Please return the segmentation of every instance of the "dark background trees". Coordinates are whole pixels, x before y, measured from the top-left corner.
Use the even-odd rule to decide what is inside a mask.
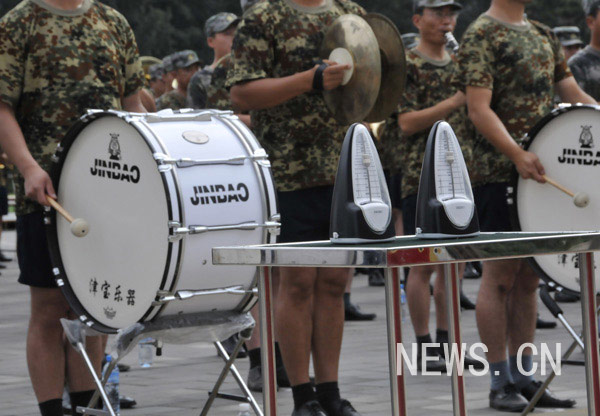
[[[129,21],[135,32],[141,54],[162,57],[176,50],[187,49],[196,50],[204,62],[210,63],[211,55],[204,36],[203,27],[205,20],[212,15],[221,11],[229,11],[237,14],[241,13],[239,0],[101,0],[122,13]],[[534,0],[527,10],[528,16],[553,27],[563,25],[576,25],[581,28],[585,39],[589,36],[585,27],[582,1],[586,3],[591,0]],[[394,21],[402,33],[411,32],[415,30],[411,23],[412,7],[412,0],[357,0],[367,11],[383,13]],[[458,39],[469,23],[489,7],[490,0],[462,0],[464,8],[459,19],[457,30]],[[0,16],[16,5],[20,0],[0,0]]]

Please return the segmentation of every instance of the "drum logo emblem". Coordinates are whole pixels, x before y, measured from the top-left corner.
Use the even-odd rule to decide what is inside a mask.
[[[108,151],[110,155],[110,159],[113,160],[120,160],[121,158],[121,154],[120,145],[118,141],[119,134],[114,133],[110,133],[111,138]]]
[[[113,308],[109,307],[105,307],[103,310],[105,315],[108,319],[112,319],[116,316],[116,312]]]
[[[589,149],[594,147],[593,141],[593,137],[591,131],[591,127],[593,126],[580,126],[582,127],[582,131],[579,138],[579,141],[581,148],[585,148]]]

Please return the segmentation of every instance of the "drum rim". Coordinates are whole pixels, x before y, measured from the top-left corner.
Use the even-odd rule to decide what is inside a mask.
[[[90,314],[75,294],[65,270],[60,251],[56,223],[56,210],[45,210],[46,236],[55,280],[70,306],[74,311],[79,319],[88,326],[102,333],[113,334],[124,328],[118,327],[111,327],[100,322]],[[54,188],[58,193],[60,176],[66,157],[75,140],[84,128],[88,126],[91,122],[104,117],[115,117],[120,118],[136,129],[148,146],[151,152],[153,151],[144,134],[132,123],[127,122],[123,117],[129,113],[114,111],[88,110],[87,114],[83,115],[68,131],[60,143],[53,162],[49,171]],[[149,307],[136,322],[145,322],[145,318],[162,307],[151,303]],[[168,273],[173,254],[173,243],[169,242],[164,273]],[[173,204],[165,187],[169,219],[173,217]],[[160,291],[169,279],[163,274]],[[167,187],[165,180],[161,175],[163,186]]]
[[[584,104],[576,104],[572,105],[568,105],[554,109],[535,124],[533,128],[525,135],[522,146],[524,150],[528,150],[535,138],[544,127],[551,121],[560,115],[572,111],[582,109],[592,109],[596,111],[600,110],[599,106]],[[513,230],[518,231],[523,231],[519,219],[517,205],[517,192],[520,175],[513,165],[506,197],[509,211],[509,217]],[[580,291],[576,291],[565,287],[558,282],[544,271],[534,257],[528,257],[527,260],[533,269],[544,281],[548,286],[558,291],[573,295],[580,295]]]

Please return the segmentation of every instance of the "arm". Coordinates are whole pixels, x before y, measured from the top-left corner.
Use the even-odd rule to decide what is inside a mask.
[[[130,112],[134,112],[145,113],[148,111],[142,104],[140,96],[140,89],[134,93],[126,97],[122,98],[121,103],[124,110]]]
[[[577,83],[574,77],[567,77],[555,84],[555,88],[560,97],[563,102],[573,103],[578,103],[591,104],[596,105],[597,103],[594,99],[582,90]]]
[[[398,115],[398,123],[402,131],[407,137],[424,130],[430,128],[433,124],[439,120],[445,119],[448,115],[466,103],[466,99],[464,93],[460,91],[451,97],[445,100],[440,102],[434,106],[421,110],[404,113]]]
[[[0,100],[0,145],[7,155],[9,159],[13,162],[25,180],[25,192],[27,197],[32,199],[43,205],[49,205],[46,199],[46,193],[56,199],[56,195],[49,175],[42,169],[32,156],[27,146],[20,127],[17,122],[12,107]]]
[[[545,174],[543,166],[536,155],[521,148],[512,138],[502,122],[490,106],[492,97],[492,91],[485,88],[468,86],[466,95],[469,117],[479,132],[499,151],[505,155],[514,163],[517,170],[524,179],[532,178],[541,183],[546,182],[542,175]]]
[[[232,103],[237,112],[245,112],[251,110],[257,110],[269,108],[282,104],[300,95],[308,92],[312,90],[313,77],[319,65],[315,65],[312,69],[294,74],[290,76],[279,78],[264,78],[243,83],[232,86],[230,91]],[[327,62],[330,64],[323,73],[323,85],[325,90],[331,90],[339,86],[342,82],[344,70],[351,68],[347,65],[339,65],[333,62]]]

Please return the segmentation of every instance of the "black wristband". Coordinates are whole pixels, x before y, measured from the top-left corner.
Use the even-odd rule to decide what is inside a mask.
[[[324,89],[323,80],[323,74],[324,70],[329,66],[325,63],[321,63],[317,69],[316,70],[313,78],[313,82],[312,86],[314,90],[322,91]]]

